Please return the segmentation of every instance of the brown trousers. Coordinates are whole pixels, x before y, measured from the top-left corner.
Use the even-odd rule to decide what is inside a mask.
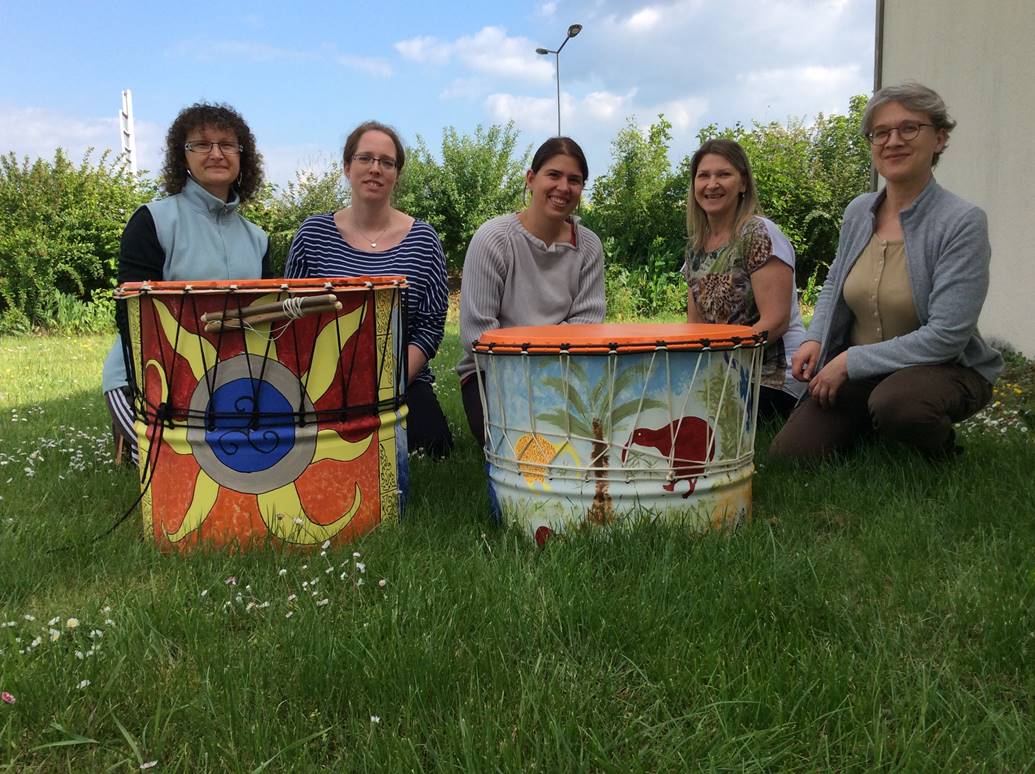
[[[992,397],[992,386],[974,369],[955,364],[908,367],[884,376],[845,382],[840,389],[833,407],[824,409],[807,397],[793,412],[770,446],[769,458],[806,462],[815,462],[850,449],[865,437],[874,433],[912,446],[928,457],[950,456],[955,452],[953,423],[962,421],[984,407]]]

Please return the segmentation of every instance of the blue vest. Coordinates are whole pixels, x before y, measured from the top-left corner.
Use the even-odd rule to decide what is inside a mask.
[[[268,240],[266,233],[237,213],[240,202],[235,192],[228,203],[212,195],[189,177],[181,193],[146,204],[154,222],[158,241],[165,255],[161,279],[167,281],[254,279],[262,276],[262,260],[267,250]],[[127,385],[128,379],[121,344],[117,338],[104,363],[101,388],[105,392]]]

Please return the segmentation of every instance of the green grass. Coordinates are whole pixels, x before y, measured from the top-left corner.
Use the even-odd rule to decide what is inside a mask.
[[[553,540],[543,549],[489,523],[483,459],[465,432],[451,364],[457,357],[455,328],[437,362],[442,396],[459,444],[449,461],[413,460],[410,507],[404,524],[375,531],[353,545],[357,553],[161,556],[143,541],[138,514],[108,537],[92,543],[134,500],[134,474],[110,467],[107,417],[98,389],[106,338],[0,338],[0,689],[14,694],[16,704],[0,704],[0,767],[15,771],[133,771],[154,760],[161,771],[592,771],[779,770],[1024,771],[1035,761],[1035,448],[1019,424],[988,413],[962,434],[967,453],[953,465],[931,466],[901,448],[869,447],[851,461],[804,472],[765,464],[766,436],[759,443],[753,524],[734,535],[695,536],[655,527]]]

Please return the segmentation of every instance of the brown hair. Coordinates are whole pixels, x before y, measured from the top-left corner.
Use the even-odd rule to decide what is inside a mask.
[[[245,121],[238,112],[228,105],[222,104],[196,103],[180,111],[167,132],[164,166],[162,172],[164,188],[168,194],[179,194],[183,189],[189,176],[184,145],[190,132],[197,128],[206,126],[233,133],[243,149],[240,155],[240,176],[233,187],[242,203],[251,198],[259,189],[263,183],[262,156],[257,152],[255,137]]]
[[[580,146],[570,137],[558,136],[550,139],[543,143],[534,154],[530,166],[532,173],[537,173],[545,162],[557,155],[566,155],[576,160],[583,175],[584,183],[589,179],[588,166],[585,155]]]
[[[342,159],[344,165],[348,165],[355,154],[361,138],[367,131],[377,131],[388,135],[394,144],[396,152],[396,168],[401,173],[405,160],[405,150],[401,140],[395,129],[381,122],[370,120],[362,123],[349,134],[344,146]]]
[[[737,142],[727,139],[711,139],[702,144],[691,159],[691,170],[687,206],[687,230],[691,251],[695,253],[702,252],[709,232],[707,216],[697,202],[694,194],[696,175],[702,159],[706,155],[712,154],[720,156],[725,159],[739,172],[745,183],[745,190],[740,197],[734,219],[733,231],[730,237],[735,237],[752,217],[758,214],[758,205],[757,192],[748,157],[743,149]]]

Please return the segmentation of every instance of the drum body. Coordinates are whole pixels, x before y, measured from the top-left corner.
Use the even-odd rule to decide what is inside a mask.
[[[750,518],[753,459],[762,339],[743,326],[600,324],[501,329],[486,333],[474,347],[486,420],[486,447],[492,503],[504,520],[525,530],[540,542],[553,533],[587,525],[661,519],[677,521],[695,530],[736,525]]]
[[[309,546],[345,542],[401,515],[408,483],[406,428],[404,335],[401,296],[406,281],[399,276],[331,280],[254,280],[235,282],[161,282],[125,284],[115,294],[127,302],[131,348],[130,378],[134,396],[145,531],[162,550],[186,549],[204,544],[218,547]],[[291,298],[297,304],[316,300],[315,293],[327,299],[301,316],[256,315]],[[239,321],[207,323],[212,317]]]

